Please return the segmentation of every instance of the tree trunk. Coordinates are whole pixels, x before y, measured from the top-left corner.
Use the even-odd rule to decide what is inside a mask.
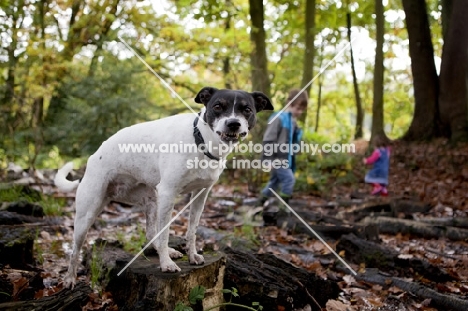
[[[351,13],[347,12],[347,32],[348,40],[350,43],[350,49],[351,67],[353,79],[353,84],[356,103],[356,121],[354,139],[358,139],[363,137],[363,128],[364,112],[362,106],[357,79],[356,73],[353,53],[353,49],[351,43]]]
[[[443,0],[441,1],[442,11],[441,9],[442,15],[442,31],[444,43],[446,40],[449,27],[450,19],[452,12],[453,4],[453,0]]]
[[[384,8],[381,0],[375,0],[376,28],[376,47],[374,71],[373,94],[374,94],[372,112],[373,112],[372,119],[371,142],[375,137],[380,136],[386,138],[386,135],[384,131],[384,111],[383,106],[384,84],[384,58],[383,54],[384,34]]]
[[[447,34],[447,39],[444,44],[443,49],[440,77],[439,107],[443,124],[449,127],[451,140],[455,142],[464,140],[468,140],[468,88],[467,84],[468,62],[468,28],[466,25],[466,19],[468,15],[468,7],[464,1],[455,1],[453,4],[453,10],[451,15],[449,28]]]
[[[314,46],[315,30],[315,12],[316,0],[306,0],[305,25],[305,45],[303,67],[303,73],[301,85],[301,89],[307,86],[307,88],[303,91],[309,96],[312,85],[313,73],[314,58],[315,50]],[[305,122],[306,117],[307,113],[301,114],[300,121]]]
[[[320,77],[319,76],[318,86],[317,105],[316,115],[315,120],[315,127],[314,131],[317,132],[318,132],[320,118],[320,113],[322,101],[322,81]]]
[[[408,132],[405,134],[404,139],[409,141],[430,139],[437,134],[437,126],[439,117],[438,108],[438,79],[434,59],[434,54],[425,0],[402,0],[406,18],[406,24],[409,40],[409,51],[411,59],[411,65],[413,77],[414,96],[415,104],[413,118]]]
[[[264,10],[263,1],[259,0],[249,0],[249,11],[252,25],[251,26],[250,38],[253,46],[250,57],[251,57],[251,65],[252,87],[252,91],[261,91],[270,98],[270,89],[269,76],[267,67],[266,40],[266,36],[264,28]]]
[[[229,54],[224,57],[223,62],[223,73],[225,85],[226,90],[227,89],[232,89],[232,86],[230,74],[230,58]],[[230,12],[229,9],[231,9],[232,4],[231,0],[226,0],[226,6],[228,9],[228,14],[225,21],[225,25],[224,32],[227,33],[230,31],[231,27],[231,21],[232,17]]]

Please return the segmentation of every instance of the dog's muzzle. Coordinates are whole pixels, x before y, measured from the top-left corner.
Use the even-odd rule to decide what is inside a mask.
[[[239,120],[235,118],[231,118],[231,119],[226,120],[225,129],[223,132],[217,131],[216,132],[220,137],[221,140],[225,142],[236,142],[247,135],[247,132],[239,132],[240,127],[241,129],[241,124]]]

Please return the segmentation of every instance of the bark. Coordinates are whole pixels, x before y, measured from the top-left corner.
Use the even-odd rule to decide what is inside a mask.
[[[386,217],[367,217],[360,223],[363,225],[377,225],[381,233],[394,234],[408,234],[429,239],[432,238],[439,238],[444,237],[456,241],[463,241],[468,239],[468,229],[465,229],[447,226],[438,226],[416,221],[405,219],[398,219]]]
[[[438,107],[438,79],[434,59],[434,53],[425,0],[402,0],[406,17],[405,21],[409,39],[409,52],[411,59],[411,65],[413,77],[414,98],[415,102],[413,119],[408,131],[403,138],[410,141],[431,139],[435,134],[437,136],[439,118]]]
[[[354,139],[358,139],[363,137],[363,131],[364,109],[363,111],[359,90],[355,67],[354,58],[352,45],[350,45],[351,70],[352,70],[353,83],[356,105],[356,121]],[[351,44],[351,25],[352,27],[351,18],[351,13],[347,12],[347,32],[348,40]]]
[[[467,83],[468,69],[468,28],[466,25],[466,16],[468,16],[468,7],[464,1],[455,1],[453,4],[453,10],[451,15],[449,28],[447,34],[447,39],[444,44],[443,48],[442,59],[440,74],[440,84],[439,107],[443,124],[449,127],[451,140],[455,142],[468,140],[468,87]]]
[[[74,289],[64,289],[50,296],[36,300],[26,301],[19,301],[0,303],[0,310],[7,311],[19,311],[42,310],[54,310],[81,311],[88,301],[89,300],[89,296],[92,292],[91,288],[86,284],[81,282],[76,285]]]
[[[287,310],[300,309],[307,305],[311,306],[313,310],[320,310],[319,306],[323,308],[328,300],[336,298],[341,290],[335,282],[324,280],[312,273],[300,268],[298,268],[278,258],[271,254],[252,254],[239,251],[232,249],[226,249],[227,260],[224,287],[229,288],[234,287],[238,289],[240,297],[232,300],[245,305],[251,306],[252,302],[259,302],[262,306],[264,310]],[[234,308],[228,308],[225,310],[239,310]]]
[[[250,55],[251,65],[252,91],[261,91],[270,98],[270,88],[269,75],[267,67],[266,40],[266,34],[264,28],[264,8],[263,1],[255,0],[249,0],[249,10],[251,21],[251,26],[250,37],[253,48]]]
[[[373,94],[374,94],[372,112],[372,118],[371,141],[377,136],[386,137],[384,130],[384,111],[383,107],[384,87],[384,58],[383,54],[384,34],[384,8],[381,0],[375,0],[376,28],[376,47],[374,71]]]
[[[449,27],[450,19],[452,12],[453,4],[453,0],[443,0],[441,1],[442,11],[442,30],[444,43],[446,40]]]
[[[315,22],[316,0],[306,0],[305,25],[305,45],[303,67],[303,72],[301,85],[301,89],[306,87],[305,91],[308,97],[312,86],[313,72],[314,58],[315,50],[314,46],[315,30]],[[303,113],[300,118],[301,122],[305,122],[306,117],[308,113]]]

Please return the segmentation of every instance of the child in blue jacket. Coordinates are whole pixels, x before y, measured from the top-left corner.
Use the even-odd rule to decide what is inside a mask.
[[[306,109],[308,100],[306,93],[294,88],[289,93],[286,103],[292,102],[284,111],[275,113],[270,117],[269,121],[275,119],[272,123],[268,125],[263,138],[264,153],[262,158],[280,163],[287,164],[277,168],[271,167],[269,182],[261,192],[260,204],[263,205],[273,194],[269,189],[271,188],[280,194],[287,203],[292,196],[295,179],[294,173],[295,169],[295,157],[292,151],[292,145],[299,143],[302,135],[302,131],[297,125],[296,121]],[[265,153],[266,150],[273,151],[268,154]],[[267,144],[271,147],[267,149]]]

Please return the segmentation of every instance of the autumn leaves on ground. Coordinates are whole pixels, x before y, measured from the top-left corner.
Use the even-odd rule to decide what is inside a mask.
[[[386,203],[401,199],[419,202],[428,206],[425,212],[410,213],[403,211],[394,218],[421,221],[425,219],[460,220],[466,219],[468,179],[468,144],[453,146],[443,139],[428,143],[416,143],[394,142],[392,147],[390,187],[390,196],[386,198],[368,196],[370,188],[362,182],[366,169],[361,162],[367,147],[362,148],[354,155],[352,171],[358,183],[329,182],[328,191],[322,195],[316,191],[297,193],[289,205],[299,211],[321,216],[315,221],[308,221],[310,225],[324,224],[330,227],[352,228],[357,220],[354,216],[363,204]],[[221,181],[214,188],[207,203],[200,225],[232,238],[221,240],[213,236],[203,239],[199,238],[199,247],[206,249],[220,249],[220,243],[234,244],[235,239],[243,239],[253,244],[256,252],[273,254],[322,278],[338,282],[342,292],[338,297],[320,308],[326,310],[439,310],[431,299],[405,290],[393,284],[380,284],[361,280],[345,269],[339,267],[337,260],[323,243],[305,230],[291,232],[290,228],[267,227],[261,226],[261,218],[246,217],[255,207],[243,203],[252,201],[256,194],[250,193],[245,183],[229,184]],[[380,232],[377,243],[401,260],[410,260],[420,259],[442,271],[445,279],[437,282],[437,277],[424,275],[415,267],[378,269],[388,277],[400,277],[409,283],[421,284],[442,294],[464,299],[468,293],[468,244],[464,241],[454,241],[444,237],[436,238],[427,238],[405,233],[388,234]],[[61,281],[67,266],[67,256],[72,238],[73,195],[64,209],[65,215],[59,219],[62,234],[43,231],[37,233],[34,256],[44,281],[45,288],[35,291],[35,299],[51,295],[62,289]],[[134,241],[126,249],[135,255],[139,249],[131,248],[144,242],[144,216],[142,212],[112,204],[105,208],[98,222],[89,233],[88,242],[100,238],[111,241],[120,240]],[[346,259],[355,271],[364,273],[375,268],[355,259],[357,254],[348,254],[342,249],[343,237],[323,234],[323,238]],[[84,310],[117,310],[110,293],[100,292],[97,286]],[[14,284],[13,295],[19,297],[28,281],[27,277],[17,274],[4,265],[1,277]],[[174,222],[172,234],[183,236],[187,227],[187,214]],[[79,277],[86,282],[93,283],[90,271],[82,270],[85,274]],[[46,185],[42,188],[58,196],[64,196]],[[331,218],[335,223],[327,222]]]

